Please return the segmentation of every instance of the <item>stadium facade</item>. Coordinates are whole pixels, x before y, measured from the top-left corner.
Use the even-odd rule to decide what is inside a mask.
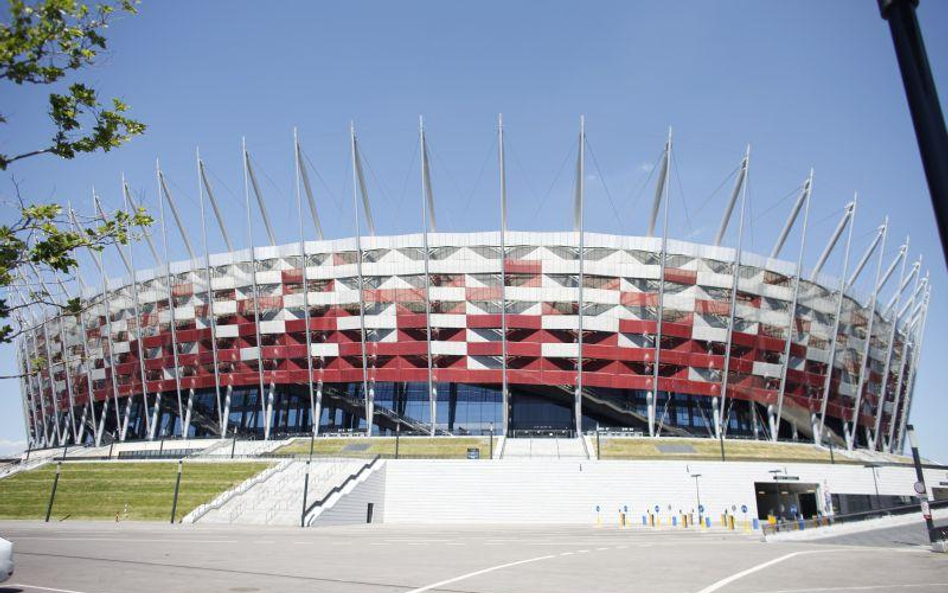
[[[24,417],[32,446],[183,436],[277,437],[282,435],[336,432],[539,435],[605,429],[646,434],[808,440],[891,451],[901,449],[910,408],[930,290],[918,263],[910,263],[907,243],[887,262],[887,223],[879,226],[868,249],[858,259],[850,253],[857,202],[849,203],[814,268],[804,271],[803,264],[812,175],[803,183],[771,254],[764,256],[742,250],[748,155],[741,162],[713,245],[674,240],[667,230],[671,135],[656,168],[656,187],[646,237],[589,233],[584,227],[585,133],[579,135],[573,232],[518,232],[507,229],[502,125],[499,130],[500,231],[471,233],[437,233],[424,130],[420,131],[423,233],[385,237],[375,233],[356,135],[352,134],[353,200],[357,214],[356,237],[323,240],[305,161],[296,142],[299,239],[279,245],[246,150],[244,156],[247,226],[263,223],[271,245],[235,250],[200,158],[198,164],[204,253],[195,248],[162,173],[158,172],[164,257],[146,234],[157,268],[139,270],[130,249],[119,248],[128,276],[110,279],[98,258],[99,279],[81,278],[82,313],[52,316],[34,306],[19,317],[26,330],[18,340]],[[191,259],[168,264],[165,202]],[[208,255],[204,204],[209,203],[229,252]],[[835,250],[843,251],[840,277],[824,274],[822,268]],[[309,208],[318,241],[303,240],[304,202]],[[871,277],[872,294],[861,298],[852,287],[863,272]],[[730,224],[737,228],[737,246],[721,245]],[[780,259],[796,226],[799,236],[789,259]]]

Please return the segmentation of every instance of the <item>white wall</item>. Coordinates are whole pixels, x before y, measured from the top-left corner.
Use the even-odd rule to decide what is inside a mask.
[[[373,523],[380,523],[385,522],[386,512],[386,465],[392,461],[388,461],[376,469],[363,482],[356,484],[352,491],[342,497],[330,508],[321,513],[314,522],[314,526],[344,525],[361,524],[366,523],[367,503],[374,503],[373,518]]]
[[[740,462],[512,460],[489,461],[447,460],[390,460],[386,462],[385,499],[385,523],[596,523],[596,506],[600,505],[603,523],[616,523],[619,509],[627,506],[633,525],[641,524],[641,516],[659,504],[663,523],[669,520],[668,504],[672,506],[672,512],[697,510],[694,474],[699,473],[700,496],[707,515],[716,521],[725,508],[737,507],[737,519],[743,518],[740,507],[747,504],[747,518],[757,517],[755,482],[774,482],[772,470],[781,469],[801,482],[819,484],[818,499],[821,505],[825,489],[837,494],[874,494],[872,471],[862,466],[843,465]],[[908,467],[877,468],[879,491],[881,495],[912,495],[915,480],[914,470]],[[928,471],[925,478],[936,484],[945,477],[945,472]]]

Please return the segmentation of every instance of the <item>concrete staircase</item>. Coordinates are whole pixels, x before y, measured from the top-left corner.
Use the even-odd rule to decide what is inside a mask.
[[[306,461],[288,461],[282,471],[275,472],[267,479],[256,484],[239,495],[232,498],[218,508],[212,510],[199,519],[201,523],[233,523],[267,525],[299,525],[301,519]],[[357,471],[365,462],[348,460],[321,460],[311,463],[308,500],[313,501],[320,499],[347,477]]]
[[[502,455],[504,459],[561,459],[584,460],[589,459],[584,438],[507,438],[502,449]]]

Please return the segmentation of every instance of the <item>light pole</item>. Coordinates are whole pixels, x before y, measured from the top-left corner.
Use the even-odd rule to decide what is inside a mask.
[[[698,515],[698,523],[699,529],[703,524],[702,511],[702,507],[700,499],[699,479],[703,474],[698,473],[689,475],[695,480],[696,496]]]
[[[178,463],[172,508],[170,522],[172,525],[174,524],[179,494],[179,490],[182,476],[183,466],[183,459],[179,459]]]
[[[879,465],[874,463],[870,463],[863,466],[871,470],[873,476],[876,504],[877,509],[882,507],[881,502],[878,485],[876,472],[877,468],[882,467]]]
[[[925,519],[930,542],[935,544],[935,528],[928,502],[928,495],[923,473],[916,435],[912,424],[906,424],[907,435],[910,443],[917,480],[915,490],[920,499],[920,504],[923,516]]]

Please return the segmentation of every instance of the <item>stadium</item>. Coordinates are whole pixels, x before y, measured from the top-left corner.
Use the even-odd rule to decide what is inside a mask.
[[[207,235],[214,219],[227,247],[233,243],[200,158],[201,229],[186,226],[160,170],[162,257],[149,234],[144,235],[158,267],[138,269],[129,249],[119,248],[127,275],[111,279],[97,259],[99,278],[79,278],[84,306],[79,314],[21,318],[28,330],[18,339],[24,415],[32,447],[175,438],[270,439],[313,434],[571,436],[598,430],[635,435],[799,441],[889,452],[902,451],[930,290],[918,262],[909,262],[908,242],[886,261],[887,223],[880,224],[864,254],[850,253],[857,206],[850,202],[812,270],[802,267],[813,174],[803,183],[769,255],[742,250],[748,154],[739,165],[714,244],[677,240],[667,225],[671,134],[658,164],[646,236],[620,236],[589,232],[584,225],[585,132],[580,133],[575,186],[574,229],[570,232],[524,232],[507,229],[502,125],[499,129],[499,230],[468,233],[437,233],[424,129],[420,132],[423,231],[410,235],[377,236],[363,174],[360,149],[353,129],[351,143],[353,200],[358,216],[356,237],[323,239],[306,163],[295,146],[300,229],[274,231],[246,148],[244,162],[247,225],[263,223],[271,245],[207,253]],[[191,259],[167,263],[166,205]],[[308,205],[318,240],[304,240],[304,203]],[[870,278],[872,294],[859,296],[852,287],[862,274]],[[834,251],[843,263],[835,277],[824,270]],[[722,244],[729,227],[737,230],[737,245]],[[192,238],[202,231],[204,253]],[[125,185],[126,204],[136,205]]]

